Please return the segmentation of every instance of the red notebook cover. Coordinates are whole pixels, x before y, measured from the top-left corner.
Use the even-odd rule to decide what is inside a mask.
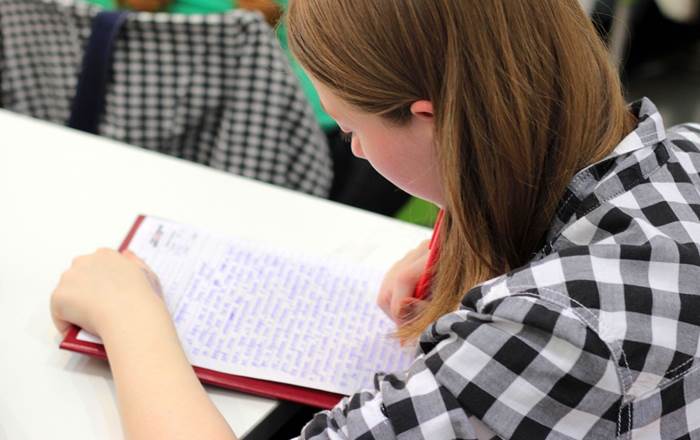
[[[229,374],[194,366],[194,371],[201,382],[208,384],[264,397],[291,401],[324,409],[329,409],[336,405],[343,396],[339,394],[282,383],[263,380]],[[61,343],[60,348],[103,359],[108,359],[103,345],[77,339],[79,328],[73,325]],[[126,249],[144,219],[144,215],[139,215],[119,248],[120,252]]]

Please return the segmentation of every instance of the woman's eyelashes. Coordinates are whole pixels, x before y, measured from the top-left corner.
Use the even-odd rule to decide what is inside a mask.
[[[352,141],[353,133],[352,131],[341,131],[341,137],[345,142],[349,143]]]

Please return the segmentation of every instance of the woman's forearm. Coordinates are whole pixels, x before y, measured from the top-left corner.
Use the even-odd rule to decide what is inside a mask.
[[[129,324],[108,325],[101,334],[106,349],[116,386],[120,410],[126,438],[133,440],[140,439],[236,439],[235,435],[211,400],[195,375],[179,343],[175,329],[166,310],[156,313],[136,310],[127,317]]]

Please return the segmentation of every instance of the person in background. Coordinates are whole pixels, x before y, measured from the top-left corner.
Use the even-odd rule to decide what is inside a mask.
[[[288,0],[86,0],[107,10],[119,8],[148,12],[163,12],[193,14],[221,13],[237,8],[261,12],[269,24],[276,28],[278,40],[290,63],[290,67],[297,78],[313,110],[319,125],[326,135],[333,160],[334,179],[330,194],[332,200],[387,215],[394,215],[409,200],[409,196],[384,178],[365,162],[357,159],[349,153],[348,143],[339,130],[337,124],[324,110],[314,86],[288,48],[286,26],[278,21],[283,11],[287,8]],[[415,200],[410,207],[410,211],[418,209],[417,213],[407,212],[401,217],[407,220],[422,223],[430,223],[434,217],[432,210],[423,206],[419,201]]]
[[[267,22],[272,26],[276,24],[282,14],[278,4],[271,0],[86,0],[89,2],[107,9],[114,9],[119,8],[147,12],[163,12],[193,14],[198,14],[219,13],[228,11],[237,7],[249,10],[256,10],[262,12]]]
[[[397,323],[397,338],[417,342],[417,355],[409,370],[378,373],[372,389],[359,390],[330,411],[319,412],[300,433],[304,439],[527,439],[694,438],[700,435],[700,371],[696,366],[700,333],[700,125],[690,124],[667,129],[651,100],[625,103],[618,76],[604,45],[577,0],[415,0],[293,0],[287,13],[290,46],[315,85],[325,108],[351,140],[351,150],[405,191],[436,203],[443,211],[433,246],[421,245],[388,271],[378,297],[379,306]],[[235,438],[189,366],[151,272],[134,255],[104,250],[76,259],[52,295],[52,315],[61,333],[72,323],[102,337],[110,361],[126,433],[129,438]]]

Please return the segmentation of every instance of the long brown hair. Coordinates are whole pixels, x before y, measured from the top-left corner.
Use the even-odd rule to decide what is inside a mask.
[[[440,257],[433,274],[431,301],[396,333],[401,339],[414,339],[436,318],[455,309],[468,288],[527,263],[540,246],[566,187],[577,171],[607,155],[632,127],[634,117],[627,111],[616,69],[609,60],[606,49],[577,0],[292,0],[288,13],[289,44],[302,66],[343,100],[361,110],[386,117],[388,121],[401,125],[411,117],[409,106],[417,100],[427,99],[433,103],[437,149],[446,211],[440,239]]]

